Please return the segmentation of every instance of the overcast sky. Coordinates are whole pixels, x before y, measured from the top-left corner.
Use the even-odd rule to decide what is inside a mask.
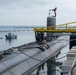
[[[28,26],[33,25],[41,25],[46,26],[46,18],[48,15],[49,9],[51,9],[55,7],[57,7],[57,24],[64,23],[72,21],[76,21],[76,0],[0,0],[0,25],[30,25]]]

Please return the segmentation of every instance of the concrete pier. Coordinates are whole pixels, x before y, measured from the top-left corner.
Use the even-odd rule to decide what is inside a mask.
[[[67,60],[63,63],[62,67],[62,71],[63,75],[67,75],[65,74],[70,75],[76,75],[76,65],[75,67],[76,63],[76,46],[74,46],[68,51],[67,56]]]

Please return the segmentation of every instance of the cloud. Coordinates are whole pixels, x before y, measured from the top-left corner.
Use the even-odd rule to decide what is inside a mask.
[[[34,0],[28,1],[30,0],[9,0],[5,1],[7,0],[2,0],[1,2],[0,0],[1,5],[0,6],[0,23],[3,24],[21,24],[22,21],[22,24],[26,24],[24,25],[29,24],[34,24],[35,26],[36,22],[38,25],[40,20],[40,23],[44,22],[41,20],[45,17],[42,17],[46,15],[42,15],[46,12],[46,9],[47,5],[46,0],[42,1]],[[4,19],[4,23],[3,21]]]
[[[15,7],[20,7],[24,8],[22,7],[26,8],[29,7],[27,8],[32,7],[39,7],[43,5],[46,5],[47,4],[46,0],[42,1],[38,0],[0,0],[0,5],[1,7],[5,7],[9,8],[13,7],[17,8]]]
[[[69,0],[71,1],[65,0],[0,0],[0,24],[7,24],[11,25],[13,24],[18,25],[22,24],[25,25],[29,24],[27,25],[46,25],[46,18],[48,15],[48,10],[52,8],[57,7],[57,23],[65,22],[73,20],[75,20],[76,13],[75,6],[76,1],[74,0]]]

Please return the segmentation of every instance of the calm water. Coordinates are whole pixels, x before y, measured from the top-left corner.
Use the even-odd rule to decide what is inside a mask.
[[[30,31],[24,30],[26,31],[20,31],[12,32],[12,31],[10,32],[16,35],[17,35],[17,39],[7,40],[5,39],[5,35],[9,33],[9,31],[7,32],[0,32],[0,37],[3,37],[3,39],[0,39],[0,51],[5,50],[9,48],[18,46],[24,44],[34,41],[35,41],[34,32],[32,31],[30,30],[32,29],[29,29]]]
[[[0,37],[3,37],[3,39],[0,39],[0,51],[2,51],[12,47],[20,46],[21,45],[32,42],[33,41],[35,41],[35,35],[33,31],[32,30],[34,29],[25,29],[27,28],[22,29],[18,28],[19,29],[15,29],[17,31],[14,31],[14,28],[13,29],[11,28],[1,28],[0,31]],[[14,39],[10,41],[5,39],[5,35],[9,33],[10,32],[11,32],[16,35],[17,35],[17,39]],[[59,58],[65,55],[66,55],[66,54],[69,49],[69,45],[66,46],[66,47],[62,49],[61,54],[57,57]],[[39,71],[41,72],[40,75],[47,75],[47,64],[45,64],[44,69],[44,70]],[[59,67],[52,63],[49,64],[53,65],[54,69],[60,70]],[[60,72],[56,71],[55,70],[53,74],[49,74],[52,75],[60,75]],[[66,57],[57,61],[62,62],[67,59],[66,58]],[[9,31],[8,30],[13,30],[13,32],[11,31]],[[2,32],[3,30],[4,32]],[[7,33],[6,31],[7,31],[8,31]]]
[[[61,75],[60,71],[62,70],[59,68],[61,65],[57,66],[59,65],[56,65],[56,63],[50,62],[49,66],[51,66],[47,69],[47,62],[44,66],[44,70],[41,69],[39,73],[39,75]],[[69,49],[69,45],[67,45],[61,50],[61,54],[56,58],[60,58],[64,56],[65,56]],[[66,59],[66,57],[63,58],[55,61],[58,62],[64,62]],[[37,71],[36,71],[31,75],[36,75]],[[50,72],[48,72],[48,70],[49,68]]]

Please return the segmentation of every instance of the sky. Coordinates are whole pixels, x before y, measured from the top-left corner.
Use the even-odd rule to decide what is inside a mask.
[[[51,9],[57,7],[57,15],[56,20],[57,24],[59,24],[63,23],[76,21],[76,0],[0,0],[0,25],[29,25],[29,26],[33,25],[37,26],[35,25],[39,26],[38,25],[46,26],[46,20],[48,16],[49,9]]]

